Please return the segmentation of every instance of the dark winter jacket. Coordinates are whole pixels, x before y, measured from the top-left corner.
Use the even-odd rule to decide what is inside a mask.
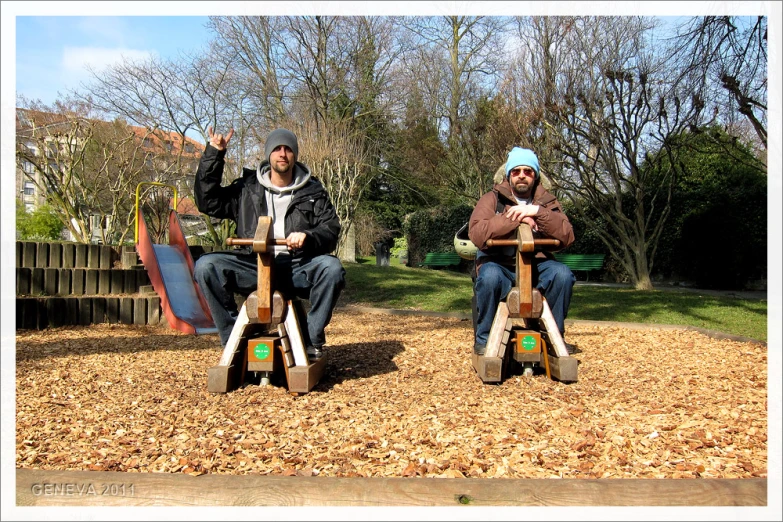
[[[486,242],[490,239],[514,239],[519,223],[503,215],[507,208],[517,204],[508,180],[504,180],[479,199],[471,215],[469,223],[469,237],[479,250],[476,259],[477,266],[489,259],[508,266],[515,266],[515,247],[498,247],[488,248]],[[569,246],[575,241],[573,229],[558,200],[538,183],[535,187],[531,203],[539,206],[538,213],[533,217],[539,229],[533,236],[558,239],[561,243],[560,250]],[[552,254],[548,252],[536,252],[536,258],[552,258]]]
[[[226,186],[221,186],[225,162],[225,153],[207,144],[196,173],[194,194],[196,205],[200,212],[216,218],[234,220],[237,224],[236,233],[239,238],[253,238],[258,224],[258,218],[269,214],[265,187],[259,182],[259,174],[269,169],[269,161],[263,161],[257,170],[244,168],[242,176]],[[300,188],[293,191],[292,198],[285,216],[285,235],[295,232],[304,232],[307,236],[303,249],[291,251],[292,259],[309,258],[333,252],[336,248],[341,226],[336,212],[322,184],[317,179],[310,177],[310,170],[302,163],[296,162],[295,172],[307,179]],[[249,253],[252,247],[244,247]]]

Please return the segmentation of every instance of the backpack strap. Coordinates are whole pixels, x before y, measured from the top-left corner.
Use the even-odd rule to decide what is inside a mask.
[[[493,189],[494,194],[495,192],[496,202],[496,213],[500,213],[504,212],[505,204],[501,202],[499,197],[499,193],[498,191]]]

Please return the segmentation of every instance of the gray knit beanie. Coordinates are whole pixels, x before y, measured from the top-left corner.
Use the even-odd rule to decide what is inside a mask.
[[[281,145],[286,145],[294,152],[295,161],[298,157],[298,141],[296,135],[292,132],[283,128],[278,128],[269,134],[265,143],[265,159],[268,161],[271,154],[274,149]]]

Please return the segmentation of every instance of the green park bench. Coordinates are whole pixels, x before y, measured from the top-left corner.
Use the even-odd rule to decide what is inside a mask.
[[[423,262],[419,264],[419,267],[443,267],[458,266],[461,261],[461,257],[456,253],[440,253],[430,252],[426,254]]]
[[[561,262],[569,267],[573,271],[586,271],[586,280],[589,280],[589,272],[593,270],[600,270],[603,266],[605,255],[603,254],[567,254],[555,253],[554,255],[557,261]]]

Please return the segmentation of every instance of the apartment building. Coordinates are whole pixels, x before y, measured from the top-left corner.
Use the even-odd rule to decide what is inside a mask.
[[[28,211],[33,211],[45,202],[45,190],[53,182],[47,179],[46,173],[63,172],[76,155],[66,152],[77,149],[84,141],[85,130],[96,123],[101,123],[107,126],[116,125],[133,130],[135,150],[140,152],[136,155],[144,158],[143,172],[140,179],[170,184],[177,187],[182,209],[195,222],[199,214],[190,200],[193,188],[195,173],[204,145],[189,137],[183,138],[176,133],[113,122],[101,122],[97,120],[90,120],[74,115],[66,115],[21,108],[16,109],[16,195]],[[100,214],[92,215],[90,226],[94,231],[107,226]],[[127,194],[130,201],[134,198],[133,186]],[[127,130],[123,130],[124,134],[127,138]]]

